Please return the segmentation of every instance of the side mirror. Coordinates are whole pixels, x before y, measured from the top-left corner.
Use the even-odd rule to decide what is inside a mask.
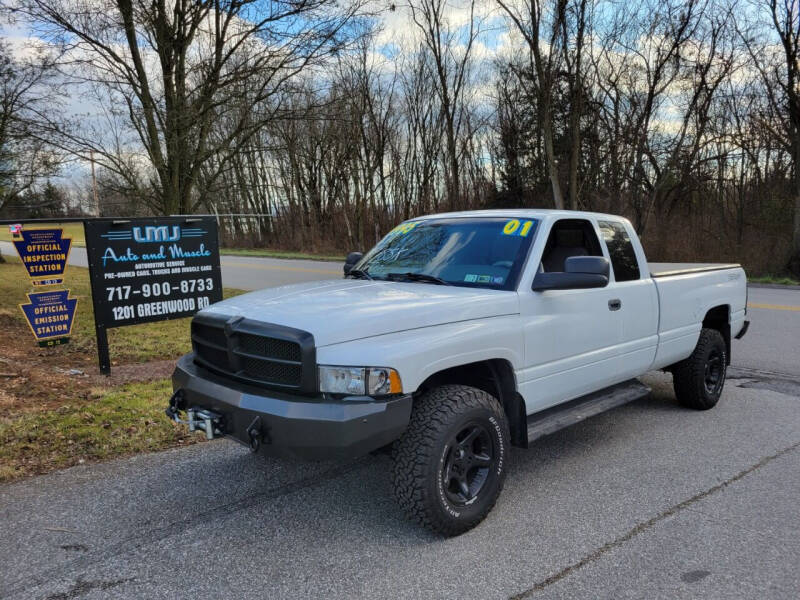
[[[539,291],[565,289],[581,289],[605,287],[608,283],[610,268],[608,260],[604,257],[588,256],[575,256],[565,259],[565,272],[539,273],[535,276],[532,286],[532,291]]]
[[[343,267],[345,277],[355,265],[360,261],[364,254],[360,252],[350,252],[345,259],[345,263]]]

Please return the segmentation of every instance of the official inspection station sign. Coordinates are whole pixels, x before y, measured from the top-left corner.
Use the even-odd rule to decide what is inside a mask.
[[[217,221],[213,218],[164,217],[156,218],[113,220],[93,220],[85,222],[85,232],[96,324],[101,329],[189,316],[222,298]]]
[[[21,239],[14,238],[13,243],[28,274],[34,286],[53,285],[59,285],[63,283],[63,279],[72,243],[72,237],[64,236],[63,229],[23,229],[19,234]]]
[[[71,332],[77,305],[77,298],[69,298],[69,289],[34,293],[28,293],[28,303],[19,305],[34,335],[40,346],[58,345],[67,342]]]

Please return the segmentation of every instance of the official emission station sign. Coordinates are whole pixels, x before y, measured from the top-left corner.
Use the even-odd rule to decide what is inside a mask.
[[[123,326],[188,316],[222,299],[217,223],[214,218],[198,218],[177,217],[164,218],[86,221],[84,228],[87,248],[96,325],[98,329]]]
[[[35,337],[41,346],[58,345],[67,342],[73,325],[77,302],[77,298],[70,298],[68,289],[47,292],[27,293],[29,303],[19,305],[24,314]]]
[[[62,229],[36,229],[24,230],[19,224],[10,229],[14,235],[13,243],[32,283],[36,288],[63,284],[64,276],[73,239],[64,235]],[[19,304],[35,338],[41,346],[59,345],[68,341],[73,325],[77,303],[77,298],[69,298],[69,289],[27,293],[28,303]]]

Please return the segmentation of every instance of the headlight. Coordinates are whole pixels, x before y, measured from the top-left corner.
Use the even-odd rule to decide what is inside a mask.
[[[357,395],[368,395],[372,396],[402,393],[402,385],[399,375],[396,370],[389,368],[332,366],[320,365],[319,370],[319,377],[320,391],[326,393]]]

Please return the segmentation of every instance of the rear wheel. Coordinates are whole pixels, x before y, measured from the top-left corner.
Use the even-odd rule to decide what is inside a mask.
[[[408,428],[395,444],[393,469],[394,491],[399,504],[411,518],[437,532],[447,535],[457,535],[470,529],[482,521],[494,505],[502,489],[508,454],[509,429],[505,415],[497,400],[482,390],[461,385],[447,385],[428,391],[416,402]]]
[[[725,382],[727,361],[727,354],[725,341],[720,332],[714,329],[704,328],[701,332],[697,345],[691,356],[673,366],[673,384],[676,396],[680,403],[686,407],[698,410],[706,410],[715,406],[719,399]]]

